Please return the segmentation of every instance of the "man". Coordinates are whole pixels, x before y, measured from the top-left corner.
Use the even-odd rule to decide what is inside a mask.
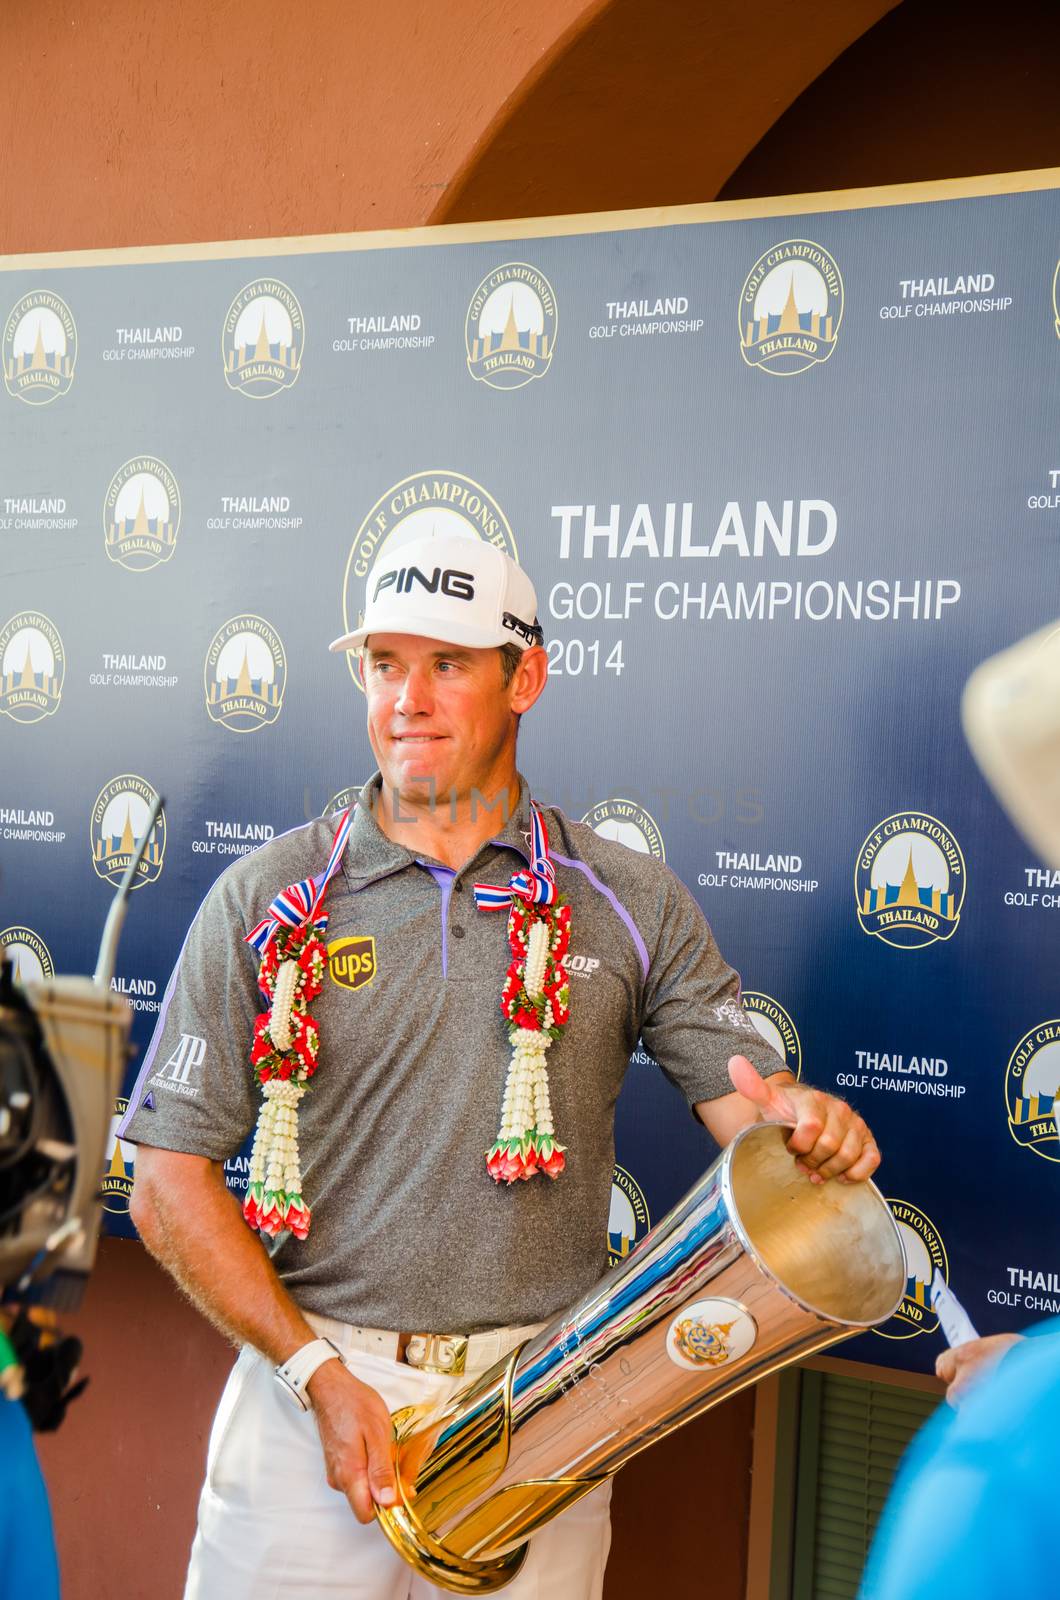
[[[373,1506],[395,1503],[391,1409],[440,1398],[508,1352],[600,1278],[609,1205],[615,1098],[639,1035],[721,1144],[760,1114],[797,1123],[789,1144],[812,1181],[868,1178],[880,1158],[864,1122],[844,1103],[794,1082],[742,1013],[737,975],[724,963],[696,904],[669,869],[551,811],[536,813],[514,763],[518,722],[543,693],[548,669],[532,583],[513,561],[486,543],[442,536],[383,552],[370,577],[363,624],[332,647],[360,651],[370,739],[380,772],[363,794],[326,891],[329,973],[311,1007],[320,1040],[317,1068],[297,1113],[304,1184],[290,1140],[273,1159],[268,1182],[303,1188],[313,1217],[305,1240],[284,1233],[266,1255],[226,1189],[221,1165],[255,1125],[257,1086],[246,1056],[261,1003],[249,935],[284,886],[319,897],[335,823],[310,822],[229,868],[210,892],[189,932],[121,1132],[141,1145],[132,1213],[142,1237],[204,1311],[243,1350],[215,1420],[187,1591],[188,1600],[335,1596],[393,1600],[436,1593],[404,1565],[372,1523]],[[569,908],[570,951],[589,958],[569,988],[551,993],[550,1104],[537,1108],[540,1168],[524,1182],[496,1183],[484,1160],[521,1105],[518,1091],[502,1100],[512,1043],[500,1003],[515,969],[543,1007],[550,955],[534,980],[509,947],[509,919],[477,907],[505,900],[509,884],[528,925],[551,883]],[[609,1537],[606,1486],[540,1532],[509,1596],[599,1600]],[[521,1004],[511,1039],[546,1047]],[[279,1364],[309,1406],[302,1413],[272,1375]]]
[[[965,1600],[992,1600],[1003,1594],[1042,1600],[1057,1593],[1057,1520],[1053,1496],[1060,1466],[1060,1318],[1029,1328],[1025,1336],[1003,1334],[969,1342],[948,1355],[966,1352],[962,1361],[940,1361],[936,1368],[948,1383],[947,1397],[956,1415],[943,1406],[917,1436],[904,1459],[873,1543],[858,1600],[933,1600],[944,1594]]]

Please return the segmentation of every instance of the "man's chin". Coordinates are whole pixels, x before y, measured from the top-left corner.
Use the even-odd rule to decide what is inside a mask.
[[[449,773],[441,762],[435,763],[421,757],[411,757],[390,764],[390,772],[386,774],[388,785],[400,799],[412,806],[422,807],[426,801],[446,801],[448,797],[451,779]]]

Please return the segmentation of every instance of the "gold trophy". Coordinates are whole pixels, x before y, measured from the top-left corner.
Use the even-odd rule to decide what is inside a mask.
[[[520,1570],[531,1533],[613,1475],[628,1459],[694,1417],[771,1372],[886,1320],[899,1305],[907,1278],[897,1224],[872,1182],[811,1184],[785,1148],[790,1128],[756,1123],[738,1135],[693,1188],[627,1257],[561,1317],[438,1407],[416,1406],[395,1412],[398,1504],[375,1512],[388,1539],[418,1573],[455,1594],[488,1594],[505,1586]]]

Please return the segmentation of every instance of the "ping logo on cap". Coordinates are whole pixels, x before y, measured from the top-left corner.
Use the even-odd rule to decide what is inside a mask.
[[[375,588],[372,600],[377,600],[383,590],[390,589],[397,594],[408,594],[416,582],[430,594],[440,593],[451,598],[469,601],[474,599],[474,574],[453,569],[444,569],[436,567],[430,577],[414,565],[385,573],[380,578]]]

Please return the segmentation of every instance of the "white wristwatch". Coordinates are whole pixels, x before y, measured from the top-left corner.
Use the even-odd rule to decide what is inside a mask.
[[[274,1378],[285,1394],[303,1411],[311,1410],[311,1403],[306,1391],[308,1383],[320,1366],[331,1359],[341,1359],[341,1352],[328,1338],[320,1337],[301,1347],[284,1363],[274,1369]]]

